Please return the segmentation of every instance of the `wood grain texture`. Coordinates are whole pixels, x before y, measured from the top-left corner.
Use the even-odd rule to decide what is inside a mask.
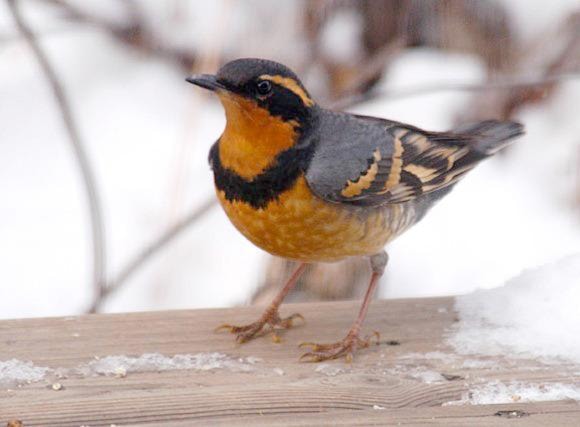
[[[358,302],[285,305],[282,309],[282,316],[299,311],[307,318],[307,324],[285,332],[282,344],[274,344],[267,335],[244,345],[236,345],[229,334],[213,334],[213,328],[222,322],[245,323],[255,320],[262,310],[258,307],[85,316],[61,318],[0,321],[0,361],[18,359],[56,370],[41,381],[14,387],[0,385],[0,426],[18,418],[27,426],[117,426],[266,425],[488,425],[580,425],[580,405],[573,401],[525,404],[515,401],[507,405],[478,405],[441,406],[449,402],[461,400],[473,385],[488,381],[579,384],[580,378],[566,370],[566,366],[545,365],[528,360],[514,361],[493,359],[493,369],[485,363],[489,359],[454,355],[443,338],[455,321],[452,298],[376,301],[371,307],[365,330],[382,332],[381,343],[357,354],[351,365],[339,360],[321,365],[296,362],[302,351],[296,347],[300,341],[330,342],[342,337],[356,314]],[[253,357],[249,373],[225,368],[203,371],[193,369],[156,372],[130,372],[124,377],[86,374],[78,369],[99,358],[114,355],[138,356],[148,352],[166,355],[222,352],[233,359]],[[526,412],[525,417],[513,419],[495,415],[498,411],[517,410]],[[50,386],[56,382],[63,386],[58,392]],[[389,345],[387,341],[398,341],[400,345]]]

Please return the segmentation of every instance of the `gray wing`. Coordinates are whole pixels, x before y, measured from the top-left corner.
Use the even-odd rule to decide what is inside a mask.
[[[428,132],[402,123],[341,113],[326,112],[320,122],[320,132],[317,136],[318,142],[306,175],[306,179],[312,191],[318,196],[328,201],[339,203],[376,206],[391,203],[401,203],[452,185],[479,162],[505,146],[509,140],[523,133],[521,125],[511,122],[486,121],[463,129],[458,133],[444,133]]]

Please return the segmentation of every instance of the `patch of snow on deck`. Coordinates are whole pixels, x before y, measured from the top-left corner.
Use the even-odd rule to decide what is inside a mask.
[[[580,254],[576,254],[536,269],[525,271],[518,276],[510,280],[502,287],[489,290],[480,290],[456,299],[456,308],[460,321],[448,340],[457,352],[464,354],[493,355],[539,358],[545,361],[556,360],[580,364],[580,291]]]
[[[427,384],[431,384],[445,382],[446,380],[440,373],[432,370],[417,368],[417,369],[409,371],[409,376],[422,382]]]
[[[5,361],[0,361],[0,385],[5,386],[10,386],[30,383],[43,380],[51,368],[35,366],[31,361],[23,361],[15,359]]]
[[[346,370],[338,366],[323,363],[317,366],[314,371],[321,374],[328,376],[332,376],[333,377],[347,372]]]
[[[557,383],[531,384],[533,383],[514,382],[506,384],[500,381],[493,381],[482,385],[475,386],[466,393],[462,400],[447,403],[447,405],[455,405],[470,404],[475,405],[498,404],[504,404],[518,402],[532,402],[566,400],[569,399],[580,400],[580,386]]]
[[[501,365],[498,361],[494,360],[486,360],[470,359],[466,359],[461,363],[461,368],[466,369],[481,369],[494,370],[499,369]]]
[[[417,380],[427,384],[432,384],[445,382],[449,380],[439,371],[443,366],[454,365],[456,359],[455,355],[438,351],[424,353],[412,352],[397,356],[397,363],[389,363],[385,365],[381,362],[382,368],[381,372],[385,374]]]
[[[255,370],[254,366],[257,360],[253,358],[249,360],[242,358],[233,358],[221,353],[178,354],[174,356],[170,357],[157,353],[148,353],[135,357],[121,355],[113,356],[109,356],[97,359],[80,368],[79,371],[87,375],[93,374],[104,375],[124,376],[128,373],[135,372],[156,372],[172,370],[187,370],[208,371],[218,369],[225,369],[237,372],[249,372]]]
[[[399,360],[435,360],[447,363],[453,363],[457,358],[457,356],[451,353],[447,353],[439,351],[432,351],[430,352],[422,353],[416,352],[412,352],[404,354],[398,357]]]

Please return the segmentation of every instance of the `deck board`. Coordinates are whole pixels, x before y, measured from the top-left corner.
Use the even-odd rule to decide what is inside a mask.
[[[259,315],[261,308],[253,307],[83,316],[62,318],[10,320],[0,321],[0,361],[17,359],[53,369],[44,380],[28,384],[0,386],[0,426],[13,419],[21,420],[25,426],[109,426],[146,425],[150,426],[237,425],[463,425],[580,425],[580,405],[574,401],[521,403],[515,395],[512,403],[501,405],[448,405],[464,398],[471,388],[487,381],[580,384],[579,373],[566,366],[546,365],[530,360],[492,360],[493,369],[484,363],[466,364],[466,360],[490,363],[490,358],[455,355],[445,342],[445,337],[456,320],[452,297],[379,301],[373,302],[365,327],[366,332],[381,331],[381,343],[357,354],[352,364],[334,360],[322,365],[296,362],[302,351],[297,346],[300,341],[330,342],[342,337],[357,312],[358,302],[342,302],[284,305],[282,315],[301,311],[308,323],[283,333],[283,343],[275,344],[266,336],[243,345],[236,345],[230,335],[213,333],[213,328],[222,322],[247,323]],[[146,353],[160,353],[168,357],[178,354],[204,354],[210,352],[223,353],[248,372],[229,367],[205,371],[193,369],[161,371],[129,372],[125,375],[98,375],[86,371],[92,361],[114,355],[140,356]],[[495,413],[518,409],[526,414],[521,418],[508,418]],[[62,384],[60,391],[52,388],[54,383]],[[398,341],[401,345],[389,345],[388,341]]]

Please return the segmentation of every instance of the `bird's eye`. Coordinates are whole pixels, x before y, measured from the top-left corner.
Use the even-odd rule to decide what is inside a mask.
[[[262,80],[257,83],[257,92],[261,95],[266,95],[270,93],[272,89],[272,86],[270,82],[266,80]]]

